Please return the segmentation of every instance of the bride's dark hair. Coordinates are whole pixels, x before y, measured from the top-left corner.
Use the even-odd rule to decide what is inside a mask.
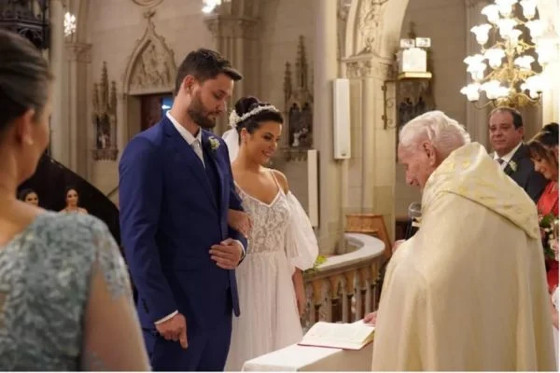
[[[267,109],[250,116],[236,125],[236,129],[239,133],[244,128],[251,134],[258,129],[261,123],[265,121],[274,121],[283,124],[283,119],[281,113],[276,110],[269,110]],[[259,101],[256,97],[250,96],[239,98],[235,105],[235,111],[240,118],[245,114],[261,106],[271,105],[268,103]]]

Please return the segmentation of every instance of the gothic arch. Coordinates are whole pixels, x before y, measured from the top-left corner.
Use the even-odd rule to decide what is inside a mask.
[[[143,36],[137,43],[129,59],[125,72],[123,92],[129,95],[138,95],[142,94],[170,92],[174,90],[174,80],[177,68],[175,63],[174,52],[167,45],[164,38],[155,32],[155,26],[152,21],[153,11],[146,14],[147,22],[147,26]]]

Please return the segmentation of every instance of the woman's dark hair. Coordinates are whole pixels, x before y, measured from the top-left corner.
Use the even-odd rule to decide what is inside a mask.
[[[281,114],[278,110],[268,109],[259,112],[237,123],[236,128],[239,134],[244,127],[251,134],[257,130],[262,122],[267,121],[272,121],[283,124],[283,119]],[[261,106],[271,105],[269,103],[260,101],[256,98],[252,96],[246,96],[248,97],[243,97],[238,100],[235,105],[235,110],[238,116],[241,117],[245,114]]]
[[[18,194],[18,199],[21,201],[25,201],[26,197],[30,194],[34,193],[37,194],[34,189],[29,188],[28,188],[21,190]]]
[[[65,196],[65,201],[66,201],[68,194],[69,191],[74,190],[76,193],[78,197],[78,203],[79,205],[79,201],[80,193],[76,187],[72,186],[67,186],[65,189],[65,193],[64,198]]]
[[[28,109],[35,109],[35,119],[40,115],[48,99],[49,84],[52,79],[47,63],[39,51],[31,42],[19,35],[9,31],[0,29],[0,133],[4,131],[12,121],[25,113]]]
[[[555,146],[558,146],[559,141],[558,137],[559,135],[559,123],[551,122],[543,127],[528,143],[527,145],[532,159],[546,159],[552,166],[558,167],[558,160],[553,150]]]

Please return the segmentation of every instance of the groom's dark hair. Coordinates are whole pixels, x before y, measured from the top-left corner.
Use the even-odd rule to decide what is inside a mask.
[[[209,49],[200,48],[198,50],[190,52],[179,66],[176,79],[174,95],[176,95],[180,89],[182,83],[187,75],[191,75],[201,83],[209,79],[213,79],[222,72],[235,81],[242,79],[242,75],[235,69],[234,69],[229,61],[217,52]]]

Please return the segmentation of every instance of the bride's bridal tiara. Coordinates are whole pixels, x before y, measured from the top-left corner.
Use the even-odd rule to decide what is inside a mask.
[[[238,124],[239,123],[263,111],[269,111],[278,112],[278,110],[275,106],[271,105],[265,105],[263,106],[259,106],[252,110],[246,113],[241,116],[238,115],[235,109],[231,112],[229,118],[229,124],[232,128],[236,129]]]

